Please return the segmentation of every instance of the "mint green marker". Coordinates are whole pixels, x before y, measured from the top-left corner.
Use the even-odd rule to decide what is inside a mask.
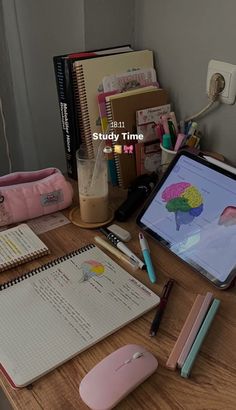
[[[198,333],[190,351],[184,364],[181,370],[181,377],[188,378],[190,374],[191,370],[196,359],[199,351],[204,340],[210,327],[219,307],[220,303],[220,300],[216,299],[214,299],[212,304],[206,316]]]

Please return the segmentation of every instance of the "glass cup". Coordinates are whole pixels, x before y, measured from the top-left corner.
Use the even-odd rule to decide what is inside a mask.
[[[82,221],[88,223],[101,223],[106,221],[109,217],[108,204],[108,187],[107,164],[103,151],[94,158],[89,158],[85,148],[82,146],[76,153],[78,176],[79,199],[80,207],[80,213]]]

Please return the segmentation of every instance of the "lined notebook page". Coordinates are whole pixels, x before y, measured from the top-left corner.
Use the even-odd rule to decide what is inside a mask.
[[[35,257],[35,258],[41,256],[46,253],[49,253],[49,250],[46,246],[34,232],[30,228],[27,224],[21,224],[16,227],[0,232],[0,272],[15,265],[23,263]]]
[[[98,248],[94,247],[55,265],[11,287],[0,292],[0,360],[3,367],[13,381],[18,386],[26,385],[64,362],[149,310],[159,304],[159,297],[125,271]]]

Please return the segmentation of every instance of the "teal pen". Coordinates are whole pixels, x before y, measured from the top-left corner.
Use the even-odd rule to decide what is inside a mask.
[[[199,351],[214,318],[216,314],[220,304],[220,300],[216,299],[214,299],[212,304],[208,312],[198,333],[189,353],[185,362],[181,370],[181,376],[185,378],[188,378],[190,374],[191,370],[196,359]]]
[[[151,260],[150,251],[148,244],[143,234],[141,233],[139,233],[139,237],[140,245],[144,259],[146,266],[149,278],[152,283],[155,283],[156,281],[156,277],[152,262]]]

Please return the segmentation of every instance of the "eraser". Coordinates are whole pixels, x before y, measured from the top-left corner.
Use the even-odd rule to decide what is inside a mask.
[[[106,228],[110,231],[115,235],[122,241],[124,242],[128,242],[131,238],[131,236],[130,232],[129,232],[123,228],[122,228],[116,224],[113,224],[109,226]]]

